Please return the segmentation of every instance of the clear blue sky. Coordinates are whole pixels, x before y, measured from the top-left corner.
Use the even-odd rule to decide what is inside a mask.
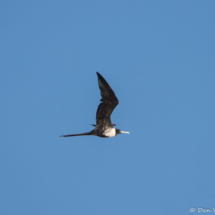
[[[0,130],[0,215],[7,215],[119,215],[128,215],[157,214],[173,215],[191,214],[190,207],[215,208],[215,50],[215,0],[149,1],[65,1],[18,1],[10,0],[0,2],[0,97],[1,101],[0,110],[1,117]],[[95,123],[95,114],[100,98],[96,70],[103,76],[114,90],[119,100],[119,104],[112,114],[112,122],[121,130],[130,131],[130,135],[122,134],[112,138],[105,139],[92,136],[62,138],[58,136],[65,134],[86,132],[94,129],[90,124]]]

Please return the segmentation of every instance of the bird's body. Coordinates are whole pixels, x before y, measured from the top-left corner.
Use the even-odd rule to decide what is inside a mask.
[[[86,135],[92,135],[102,137],[113,137],[120,133],[130,133],[128,132],[124,132],[118,129],[114,129],[115,124],[112,124],[110,118],[111,113],[118,104],[118,100],[113,91],[103,77],[97,72],[99,87],[101,93],[102,99],[101,97],[101,102],[98,107],[96,114],[96,124],[94,129],[90,132],[83,133],[79,134],[63,135],[61,137],[81,136]]]
[[[114,128],[110,128],[112,127],[109,128],[104,131],[104,135],[108,137],[112,137],[116,136],[116,129]]]

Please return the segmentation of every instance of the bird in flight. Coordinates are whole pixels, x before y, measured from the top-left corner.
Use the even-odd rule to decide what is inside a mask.
[[[115,124],[112,124],[111,121],[110,116],[114,109],[118,104],[119,103],[117,98],[115,94],[109,85],[103,77],[97,72],[98,80],[99,87],[101,95],[101,102],[98,107],[96,114],[96,125],[92,125],[95,127],[92,131],[84,133],[76,134],[63,135],[59,137],[63,137],[79,136],[88,135],[92,135],[106,138],[110,137],[114,137],[118,134],[122,133],[126,133],[129,134],[129,132],[123,131],[114,128]]]

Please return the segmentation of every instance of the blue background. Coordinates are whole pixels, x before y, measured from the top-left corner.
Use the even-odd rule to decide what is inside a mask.
[[[18,1],[10,0],[0,2],[0,39],[0,112],[1,116],[0,131],[0,215],[57,215],[134,214],[190,214],[190,207],[215,208],[215,98],[215,1],[190,0],[172,1],[153,0],[149,1],[65,1]],[[119,104],[112,114],[112,123],[117,123],[116,128],[132,133],[105,139],[92,136],[60,138],[59,135],[87,132],[94,128],[89,124],[95,123],[95,114],[100,98],[96,71],[100,72],[114,90],[119,100]]]

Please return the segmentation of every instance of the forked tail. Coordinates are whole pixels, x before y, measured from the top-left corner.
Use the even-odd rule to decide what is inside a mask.
[[[78,134],[74,134],[64,135],[59,136],[61,137],[66,137],[77,136],[90,135],[94,135],[92,130],[91,132],[89,132]]]

